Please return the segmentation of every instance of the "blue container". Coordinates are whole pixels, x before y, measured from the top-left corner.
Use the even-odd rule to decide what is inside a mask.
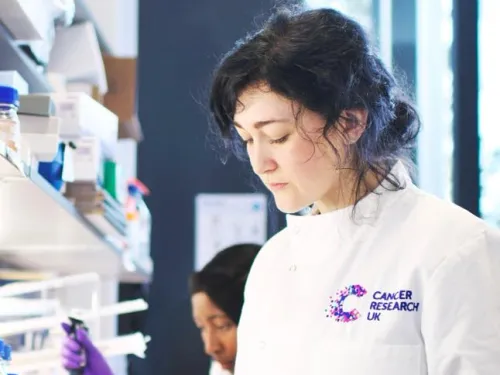
[[[63,185],[63,181],[62,177],[64,157],[65,144],[60,142],[57,154],[52,162],[40,162],[38,167],[38,171],[40,175],[44,177],[55,189],[59,191]]]

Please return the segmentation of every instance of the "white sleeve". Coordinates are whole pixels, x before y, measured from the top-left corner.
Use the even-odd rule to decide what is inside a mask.
[[[500,375],[500,291],[499,276],[500,243],[496,238],[492,243],[485,232],[464,244],[459,251],[442,262],[431,277],[423,303],[422,322],[422,331],[425,347],[429,375]]]

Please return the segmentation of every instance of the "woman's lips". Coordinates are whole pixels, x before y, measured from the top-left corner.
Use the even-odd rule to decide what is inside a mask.
[[[283,189],[289,184],[285,183],[269,183],[268,186],[270,190],[274,191],[278,191]]]

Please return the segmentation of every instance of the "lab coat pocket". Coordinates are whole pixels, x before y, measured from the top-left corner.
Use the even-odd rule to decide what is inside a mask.
[[[321,345],[313,356],[311,366],[313,370],[310,375],[344,374],[355,375],[421,375],[421,368],[422,350],[420,346],[412,345],[375,345],[371,346],[367,345],[344,345],[340,343],[331,343]]]

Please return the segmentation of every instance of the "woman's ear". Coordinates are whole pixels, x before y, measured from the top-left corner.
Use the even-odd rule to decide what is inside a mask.
[[[340,118],[339,123],[343,132],[344,138],[347,144],[353,144],[357,142],[364,132],[366,130],[368,113],[365,109],[351,109],[349,110],[344,110],[341,114]]]

